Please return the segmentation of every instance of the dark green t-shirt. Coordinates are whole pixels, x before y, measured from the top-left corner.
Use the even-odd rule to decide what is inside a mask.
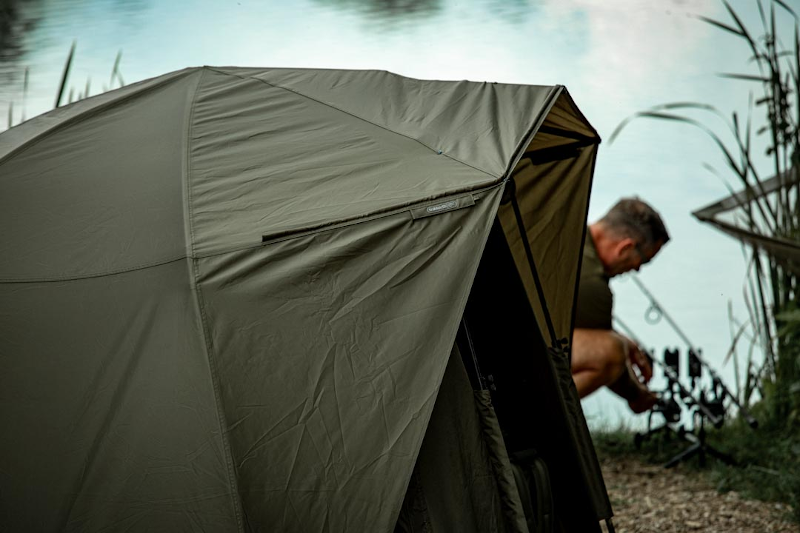
[[[586,238],[584,246],[579,286],[575,328],[612,329],[612,318],[613,296],[609,286],[609,278],[605,273],[597,254],[596,248],[590,232],[587,230]]]

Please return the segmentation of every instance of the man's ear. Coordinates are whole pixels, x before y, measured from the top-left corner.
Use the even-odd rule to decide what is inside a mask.
[[[616,247],[617,249],[617,253],[621,255],[622,254],[632,249],[636,246],[634,239],[627,237],[622,239],[618,242]]]

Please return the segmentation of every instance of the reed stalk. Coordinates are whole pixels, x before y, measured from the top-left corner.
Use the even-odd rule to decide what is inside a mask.
[[[754,83],[758,86],[756,99],[749,98],[746,123],[742,124],[736,112],[727,115],[712,105],[698,102],[674,102],[660,105],[637,113],[621,122],[612,134],[611,141],[634,119],[645,118],[674,122],[694,127],[710,137],[721,153],[730,175],[745,193],[736,213],[741,226],[758,235],[797,243],[800,239],[800,147],[800,30],[797,13],[783,0],[757,0],[761,25],[757,33],[748,28],[727,0],[721,0],[730,20],[722,21],[701,16],[697,18],[726,34],[747,42],[749,51],[748,64],[754,65],[756,72],[722,73],[722,77],[735,82]],[[800,265],[759,245],[751,245],[745,297],[753,338],[745,372],[736,371],[737,379],[744,378],[740,391],[746,406],[757,390],[768,404],[774,421],[800,425],[800,322],[798,276]],[[771,177],[759,175],[756,163],[769,165],[771,176],[776,176],[780,186],[771,193],[766,193],[764,182]],[[782,36],[776,22],[779,15],[794,17],[794,33],[789,40]],[[758,154],[753,148],[753,136],[764,136],[768,145],[765,154]],[[759,365],[752,360],[753,346],[760,344],[764,353]],[[753,115],[764,124],[753,133]],[[708,119],[709,114],[724,125],[723,131]],[[735,354],[736,344],[745,336],[736,335],[731,350]],[[726,183],[726,188],[732,192],[734,188]]]

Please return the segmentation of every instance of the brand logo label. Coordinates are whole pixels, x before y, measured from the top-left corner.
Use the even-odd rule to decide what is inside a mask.
[[[427,212],[432,214],[447,210],[456,208],[458,205],[457,201],[453,200],[440,204],[427,207],[426,210]]]
[[[474,205],[474,199],[471,194],[462,196],[436,204],[426,206],[422,206],[411,209],[411,215],[413,219],[417,219],[436,215],[460,209]]]

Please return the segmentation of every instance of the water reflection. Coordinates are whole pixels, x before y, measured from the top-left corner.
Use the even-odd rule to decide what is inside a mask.
[[[24,36],[34,30],[40,19],[39,14],[42,5],[40,0],[0,0],[0,87],[6,86],[16,83],[23,72],[19,67],[20,60],[24,53]]]
[[[428,17],[436,14],[442,10],[441,0],[314,0],[322,6],[339,8],[355,12],[377,20],[401,22],[419,17]]]
[[[52,102],[44,108],[38,100],[53,101],[72,40],[77,40],[77,51],[73,71],[76,76],[83,78],[79,81],[71,76],[69,89],[78,94],[87,90],[89,81],[85,74],[74,72],[76,65],[89,66],[94,74],[102,71],[93,65],[95,55],[101,54],[105,56],[102,70],[110,69],[114,56],[119,48],[118,41],[141,30],[145,23],[144,15],[151,6],[151,0],[63,0],[56,2],[41,0],[0,0],[0,118],[0,130],[6,126],[6,110],[17,124],[26,113],[25,107],[34,107],[34,112],[27,112],[28,117],[52,108]],[[96,44],[86,44],[87,40],[101,39],[109,43],[109,49],[99,49]],[[28,70],[30,74],[27,92],[23,90],[23,78]],[[93,95],[100,91],[100,87],[95,87]]]
[[[478,9],[483,11],[487,18],[498,18],[508,22],[524,22],[534,13],[538,10],[539,1],[527,0],[486,0],[475,2],[466,2],[460,6],[458,2],[450,2],[448,7],[443,4],[449,4],[440,0],[313,0],[319,6],[339,9],[350,12],[363,17],[377,25],[380,31],[388,31],[420,21],[428,22],[449,9],[458,13],[459,9]]]

